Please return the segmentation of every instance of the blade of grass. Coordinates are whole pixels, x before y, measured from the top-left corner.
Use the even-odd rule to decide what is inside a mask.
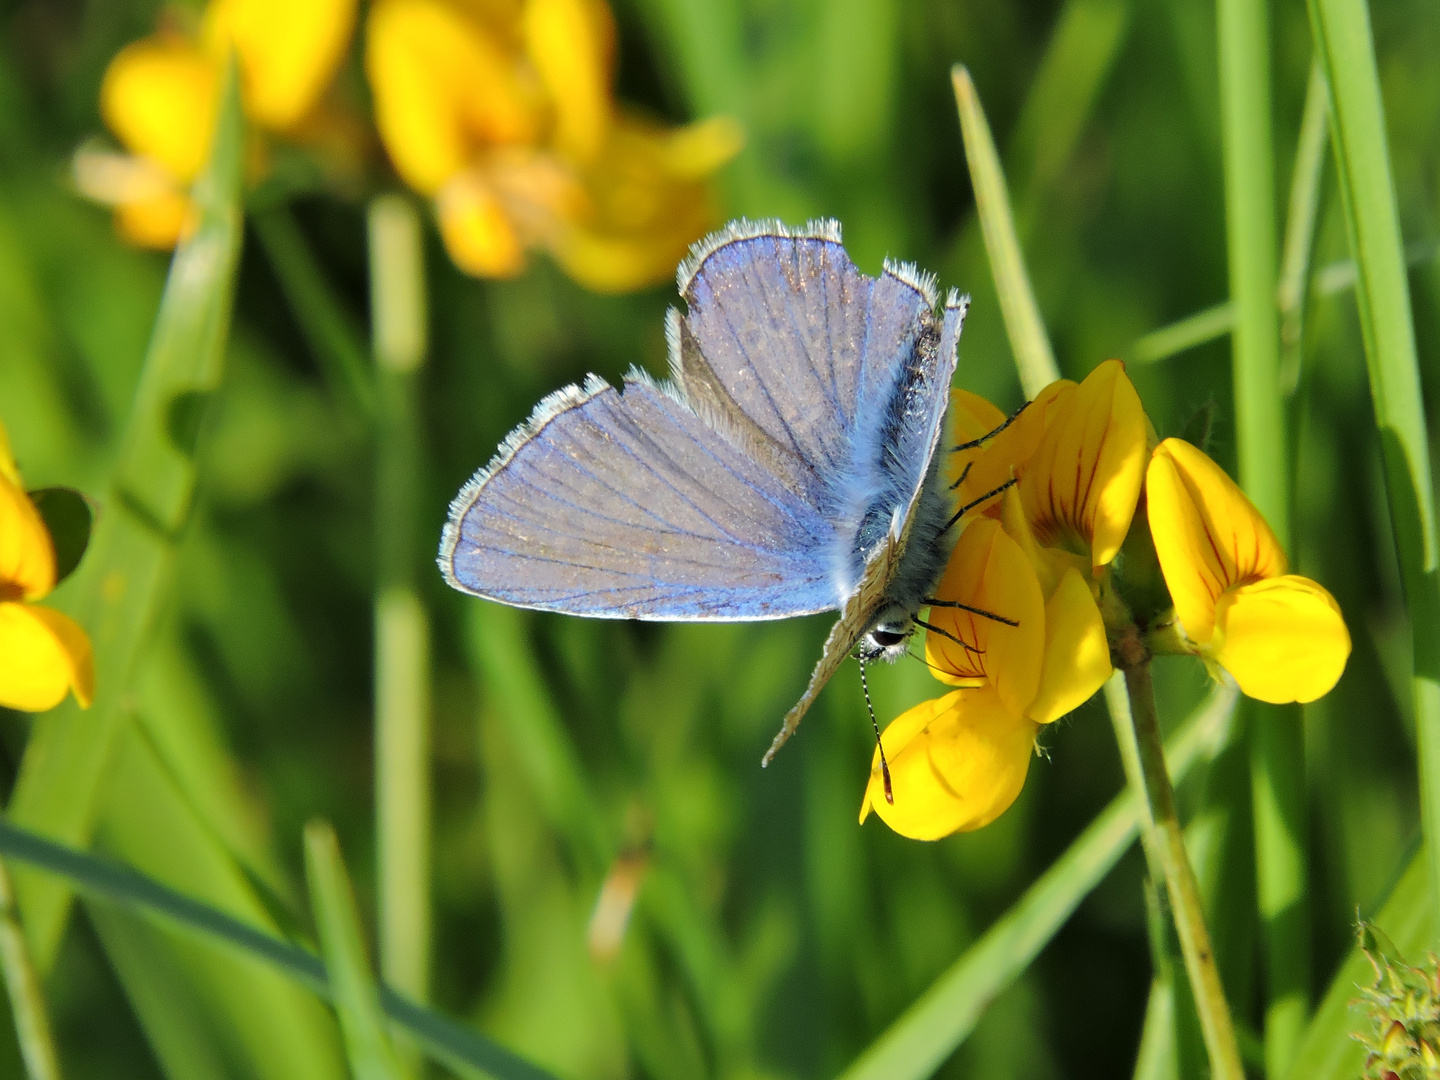
[[[1312,32],[1330,93],[1331,132],[1344,213],[1358,276],[1356,295],[1377,427],[1380,434],[1390,513],[1413,638],[1412,692],[1417,732],[1423,829],[1430,862],[1430,904],[1440,911],[1440,588],[1428,436],[1411,313],[1408,282],[1386,136],[1386,125],[1367,6],[1363,0],[1308,0]]]
[[[494,696],[496,717],[502,722],[549,821],[570,844],[579,865],[600,876],[614,856],[614,845],[606,836],[604,818],[594,800],[576,752],[568,736],[529,641],[527,617],[515,609],[488,602],[466,604],[469,653],[486,693]]]
[[[951,74],[977,210],[1008,335],[1011,342],[1024,394],[1031,399],[1045,386],[1059,378],[1059,371],[1033,292],[1018,239],[1004,175],[990,130],[967,68],[955,64]]]
[[[92,637],[97,664],[96,699],[88,715],[70,702],[36,721],[9,806],[14,819],[71,844],[87,844],[93,826],[101,780],[122,722],[135,660],[162,601],[173,564],[176,540],[190,515],[196,477],[194,453],[206,400],[218,383],[223,365],[241,236],[240,192],[243,154],[243,120],[233,68],[226,78],[212,155],[193,192],[200,217],[195,233],[176,251],[103,513],[99,518],[90,551],[79,572],[84,578],[75,613]],[[51,967],[71,902],[65,882],[24,872],[15,875],[16,892],[32,954],[42,972]]]
[[[1217,22],[1229,285],[1233,308],[1232,363],[1240,485],[1271,526],[1283,548],[1289,548],[1289,478],[1284,400],[1281,392],[1273,148],[1270,77],[1268,7],[1245,0],[1217,0]],[[1283,1076],[1306,1023],[1311,962],[1310,949],[1303,726],[1299,706],[1268,706],[1256,703],[1245,706],[1254,712],[1251,764],[1259,910],[1264,930],[1267,1001],[1265,1016],[1266,1073]]]
[[[1310,1021],[1287,1076],[1288,1080],[1347,1080],[1363,1074],[1366,1050],[1350,1036],[1363,1027],[1365,1020],[1363,1009],[1353,1009],[1359,985],[1373,981],[1373,969],[1357,947],[1346,957]],[[1419,850],[1409,858],[1402,875],[1373,920],[1409,961],[1416,962],[1432,944],[1439,920],[1431,901],[1426,854]]]
[[[1132,344],[1126,355],[1127,362],[1150,363],[1167,359],[1179,353],[1202,345],[1231,333],[1234,323],[1234,310],[1228,301],[1203,310],[1145,335]],[[1316,270],[1309,278],[1311,292],[1315,298],[1328,298],[1354,288],[1357,278],[1354,260],[1342,259],[1330,262]],[[1407,267],[1415,268],[1440,258],[1440,244],[1419,243],[1406,246]],[[1282,359],[1281,391],[1288,393],[1293,386]],[[1298,368],[1293,376],[1298,380]]]
[[[376,388],[368,366],[362,338],[323,273],[289,207],[279,204],[253,214],[252,225],[310,350],[331,386],[366,420],[374,419],[376,407]]]
[[[0,968],[14,1021],[17,1039],[29,1080],[60,1080],[61,1074],[45,1000],[18,920],[9,873],[4,864],[0,861]]]
[[[1303,353],[1303,318],[1316,222],[1318,215],[1328,130],[1328,92],[1320,65],[1315,61],[1311,69],[1297,145],[1289,199],[1277,301],[1280,313],[1282,355],[1280,377],[1282,392],[1289,396],[1298,385]]]
[[[415,587],[415,572],[420,560],[418,492],[422,491],[420,374],[426,351],[425,288],[420,218],[409,200],[391,194],[374,200],[369,213],[372,343],[377,365],[378,400],[376,503],[377,595],[375,605],[375,738],[379,951],[383,978],[419,1002],[427,1000],[431,957],[430,852],[431,837],[429,620]]]
[[[1127,360],[1136,363],[1149,363],[1159,361],[1217,339],[1231,332],[1234,325],[1234,308],[1228,300],[1147,334],[1136,341],[1128,351]]]
[[[335,832],[328,822],[314,821],[306,825],[304,837],[306,876],[333,1000],[341,1026],[354,1080],[403,1080],[410,1075],[391,1045],[365,948],[358,910],[344,866]]]
[[[987,1006],[1023,972],[1066,921],[1080,903],[1110,871],[1136,838],[1140,811],[1132,790],[1122,791],[1018,901],[845,1070],[840,1080],[921,1080],[931,1075],[971,1033]],[[1166,754],[1177,782],[1209,755],[1235,703],[1234,691],[1218,687],[1171,738]]]
[[[115,970],[158,1056],[195,1057],[183,1048],[215,1043],[239,1073],[263,1080],[341,1080],[347,1074],[339,1034],[328,1009],[279,973],[168,926],[137,926],[134,919],[125,914],[99,930],[108,955],[112,946],[124,954],[112,958]],[[204,823],[144,734],[150,721],[142,716],[121,732],[109,773],[94,840],[97,850],[198,900],[268,932],[277,932],[290,912],[267,902],[227,845]],[[179,993],[187,1000],[183,1015],[168,1005],[165,998]],[[143,678],[139,684],[150,698],[156,691]],[[154,952],[151,964],[136,958]],[[88,901],[85,908],[93,914],[97,905]]]
[[[1068,0],[1061,10],[1023,106],[1006,155],[1016,185],[1017,231],[1027,241],[1042,199],[1060,179],[1093,112],[1094,106],[1126,34],[1130,6],[1122,0]]]
[[[272,966],[327,1000],[332,993],[323,962],[313,952],[282,940],[126,867],[58,843],[0,818],[0,856],[20,861],[63,879],[86,894],[148,916],[154,916],[237,949],[245,955]],[[483,1074],[502,1080],[556,1080],[552,1075],[466,1027],[383,986],[379,990],[382,1008],[390,1019],[404,1028],[435,1060],[465,1076]]]

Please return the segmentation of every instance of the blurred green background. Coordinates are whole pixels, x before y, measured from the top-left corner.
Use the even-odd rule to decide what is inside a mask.
[[[414,569],[432,623],[434,1004],[565,1078],[830,1077],[840,1072],[1059,855],[1124,782],[1100,702],[1053,728],[1018,803],[988,830],[924,845],[855,821],[874,743],[853,668],[838,676],[794,742],[762,773],[758,758],[807,678],[829,620],[746,626],[642,626],[516,613],[451,593],[429,561],[450,497],[542,395],[592,371],[615,383],[632,363],[664,374],[666,288],[618,298],[590,295],[541,258],[517,281],[480,282],[454,270],[432,231],[426,238],[431,351],[420,381],[421,443],[408,485],[424,527]],[[1013,410],[1022,399],[974,212],[948,71],[969,65],[1004,159],[1028,265],[1065,374],[1076,378],[1154,330],[1226,299],[1227,286],[1214,9],[1196,0],[1021,2],[887,0],[617,0],[620,99],[671,121],[729,113],[746,127],[747,147],[719,178],[725,216],[839,217],[853,258],[872,274],[886,255],[914,261],[975,298],[960,350],[960,383]],[[287,283],[248,224],[222,385],[200,442],[198,498],[102,784],[95,847],[237,915],[307,937],[301,827],[317,815],[335,822],[368,926],[375,917],[373,682],[377,459],[371,430],[306,327],[307,294]],[[95,105],[103,68],[120,46],[153,30],[161,8],[145,0],[31,0],[0,5],[0,413],[29,486],[70,485],[103,500],[165,280],[167,257],[126,248],[68,180],[72,151],[103,130]],[[1414,848],[1418,817],[1405,624],[1353,297],[1343,290],[1311,300],[1293,409],[1296,567],[1335,592],[1356,640],[1348,671],[1334,694],[1305,710],[1316,997],[1351,942],[1356,909],[1372,910]],[[344,1074],[329,1010],[246,959],[99,902],[82,903],[44,983],[68,1077],[308,1077]],[[1139,853],[1131,851],[937,1075],[1045,1078],[1127,1075],[1133,1066],[1151,978]],[[1433,260],[1440,204],[1440,8],[1420,0],[1375,0],[1371,7],[1425,379],[1438,384],[1440,275]],[[398,186],[377,156],[371,176],[348,196],[297,181],[281,193],[355,341],[367,341],[366,195]],[[1223,869],[1232,906],[1212,917],[1237,1018],[1254,1031],[1262,1012],[1244,745],[1229,753]],[[1129,370],[1162,437],[1210,415],[1212,454],[1234,470],[1229,346],[1225,338]],[[1304,6],[1272,5],[1276,204],[1282,215],[1312,53]],[[616,956],[592,957],[586,930],[602,883],[625,854],[644,867],[632,920]],[[939,691],[921,663],[905,662],[871,676],[880,721]],[[1161,716],[1177,723],[1207,690],[1199,664],[1160,664]],[[1313,265],[1347,258],[1344,221],[1327,167]],[[35,719],[0,709],[0,793],[13,786]],[[0,1076],[22,1075],[12,1026],[0,1023]],[[353,47],[341,85],[363,103],[363,76]],[[273,189],[251,200],[260,215],[277,213]],[[1189,807],[1202,796],[1198,775],[1180,793]]]

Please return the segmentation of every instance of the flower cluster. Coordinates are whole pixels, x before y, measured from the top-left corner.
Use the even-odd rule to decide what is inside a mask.
[[[951,464],[962,529],[931,609],[925,655],[937,677],[958,689],[907,711],[887,727],[881,738],[892,776],[894,803],[885,800],[878,748],[860,817],[874,810],[898,833],[925,840],[984,826],[1009,807],[1022,788],[1039,730],[1087,700],[1119,666],[1143,662],[1154,652],[1195,653],[1218,676],[1223,668],[1249,696],[1271,702],[1311,701],[1330,691],[1344,669],[1351,642],[1336,602],[1320,584],[1288,572],[1288,562],[1273,533],[1239,488],[1203,452],[1177,438],[1158,441],[1120,361],[1108,361],[1079,384],[1059,380],[1009,421],[991,404],[962,390],[952,392],[951,424],[959,442]]]
[[[528,249],[545,249],[579,282],[598,291],[618,292],[656,283],[668,277],[693,241],[715,221],[705,180],[740,148],[738,128],[722,117],[670,131],[617,108],[612,96],[615,32],[611,13],[602,0],[528,0],[525,4],[478,6],[454,0],[380,0],[370,9],[365,62],[374,96],[377,127],[397,172],[412,188],[434,200],[446,249],[460,269],[482,277],[510,277],[521,271]]]
[[[57,566],[53,541],[38,508],[26,492],[9,449],[4,427],[0,424],[0,706],[27,711],[45,711],[60,703],[71,689],[83,708],[92,700],[94,680],[92,650],[86,634],[72,619],[57,611],[31,603],[46,596],[56,584]]]
[[[149,37],[126,46],[111,60],[102,82],[99,104],[104,121],[128,152],[123,155],[84,150],[76,158],[77,184],[86,195],[114,207],[116,228],[127,242],[167,250],[194,228],[196,215],[188,191],[209,155],[219,108],[220,81],[226,61],[233,52],[239,73],[244,113],[262,131],[303,139],[315,121],[316,106],[345,53],[353,28],[356,0],[307,0],[303,4],[276,0],[211,0],[196,26],[167,25]]]
[[[708,180],[741,146],[738,125],[722,117],[671,130],[621,109],[612,96],[616,28],[605,0],[529,0],[478,5],[465,0],[376,0],[367,17],[365,59],[379,137],[400,179],[433,202],[445,247],[458,267],[480,277],[518,275],[531,249],[548,251],[574,279],[597,291],[618,292],[650,285],[668,278],[693,241],[715,225]],[[237,59],[245,115],[260,132],[315,146],[356,141],[337,111],[321,101],[348,46],[355,18],[355,0],[211,0],[196,26],[171,25],[123,49],[110,63],[101,88],[101,114],[127,153],[82,150],[76,157],[76,180],[84,194],[114,207],[117,229],[130,243],[170,248],[195,225],[189,189],[209,154],[218,112],[219,79],[229,54]],[[252,139],[251,176],[265,171],[264,143]]]

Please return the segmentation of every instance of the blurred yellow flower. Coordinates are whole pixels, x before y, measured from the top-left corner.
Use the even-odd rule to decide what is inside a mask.
[[[88,707],[93,697],[94,672],[91,647],[85,632],[66,615],[32,603],[48,594],[56,583],[56,561],[53,543],[42,517],[25,490],[10,452],[4,428],[0,425],[0,706],[27,711],[45,711],[60,703],[72,688],[81,707]]]
[[[611,13],[602,0],[527,0],[523,3],[476,5],[454,0],[377,0],[368,16],[366,62],[379,132],[397,172],[410,187],[434,200],[442,238],[456,266],[479,277],[509,277],[522,272],[528,250],[545,249],[574,279],[597,291],[620,292],[654,284],[669,276],[692,242],[715,223],[706,180],[740,148],[739,130],[731,120],[719,118],[668,130],[617,110],[611,92],[615,35]]]
[[[211,0],[194,34],[168,28],[125,47],[110,62],[101,85],[100,108],[104,121],[128,152],[120,155],[85,148],[75,156],[76,185],[89,197],[114,207],[117,230],[131,243],[163,249],[171,247],[195,225],[188,190],[208,156],[217,114],[220,74],[232,50],[237,62],[245,114],[258,128],[277,133],[293,132],[308,118],[342,58],[353,28],[356,0],[308,0],[286,3],[275,0]]]
[[[1271,530],[1237,485],[1202,451],[1173,437],[1159,444],[1151,457],[1146,478],[1150,531],[1183,638],[1199,655],[1229,672],[1247,696],[1274,703],[1314,701],[1332,689],[1342,673],[1352,644],[1337,602],[1323,587],[1307,578],[1288,573],[1288,560]]]

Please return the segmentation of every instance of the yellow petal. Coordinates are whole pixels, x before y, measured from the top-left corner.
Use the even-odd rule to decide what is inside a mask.
[[[1285,575],[1241,586],[1226,592],[1217,605],[1215,643],[1211,656],[1234,677],[1242,692],[1253,698],[1271,703],[1312,702],[1330,691],[1342,675],[1352,642],[1337,602],[1321,585],[1298,575]]]
[[[1156,552],[1180,622],[1190,639],[1201,647],[1209,643],[1215,626],[1216,606],[1224,592],[1232,587],[1286,574],[1288,563],[1272,531],[1236,484],[1204,453],[1182,440],[1171,438],[1161,443],[1153,453],[1146,476],[1149,523]]]
[[[128,149],[157,163],[184,185],[196,177],[208,154],[216,116],[218,74],[215,62],[190,41],[175,35],[159,34],[124,47],[111,61],[102,80],[99,106],[105,122]]]
[[[672,133],[621,114],[612,125],[610,135],[598,158],[582,173],[587,212],[577,216],[548,243],[559,262],[573,278],[598,291],[619,292],[655,284],[673,276],[674,267],[693,242],[714,226],[715,216],[707,186],[699,180],[677,177],[672,171]]]
[[[38,599],[54,588],[56,569],[53,543],[41,515],[23,488],[6,476],[0,474],[0,600]]]
[[[132,245],[160,250],[169,250],[194,230],[197,220],[196,208],[188,196],[178,191],[168,191],[151,197],[120,203],[115,208],[114,215],[115,227],[120,236]]]
[[[1044,658],[1039,689],[1027,715],[1039,723],[1049,723],[1072,711],[1091,697],[1104,683],[1113,671],[1105,628],[1097,605],[1083,576],[1073,567],[1064,574],[1057,589],[1046,604]]]
[[[1033,701],[1039,684],[1045,636],[1044,599],[1034,570],[1021,549],[994,520],[983,518],[972,521],[960,536],[935,595],[938,599],[960,603],[1017,624],[1013,626],[965,609],[933,605],[929,621],[941,631],[926,633],[926,657],[940,680],[963,684],[982,678],[996,689],[1008,710],[1023,716]]]
[[[952,483],[965,477],[955,490],[957,508],[973,504],[972,512],[981,513],[993,507],[998,496],[981,499],[1015,477],[1018,469],[1033,456],[1061,404],[1073,391],[1075,384],[1067,380],[1059,380],[1044,388],[1003,430],[979,447],[950,454],[948,464]],[[999,409],[978,396],[962,390],[952,390],[951,403],[952,434],[956,445],[977,441],[1000,428],[1006,419]]]
[[[537,132],[537,105],[534,89],[527,86],[519,68],[519,58],[480,23],[467,18],[462,12],[436,0],[380,0],[370,10],[367,25],[366,70],[372,90],[377,127],[394,166],[406,183],[422,193],[433,194],[459,172],[471,165],[476,154],[486,146],[533,142]]]
[[[47,608],[13,603],[0,603],[0,706],[35,712],[47,710],[59,704],[72,688],[81,707],[88,707],[93,698],[94,686],[93,655],[89,641],[83,630],[67,616]]]
[[[437,199],[437,211],[441,235],[450,257],[461,270],[479,277],[514,277],[524,268],[524,248],[499,199],[484,183],[469,175],[461,175],[443,189]]]
[[[1021,499],[1037,536],[1043,545],[1072,549],[1077,544],[1087,549],[1095,568],[1108,564],[1117,555],[1133,516],[1145,472],[1146,419],[1138,397],[1119,360],[1101,363],[1072,393],[1065,395],[1033,456],[1019,470]]]
[[[203,37],[212,54],[223,60],[229,46],[234,48],[240,68],[246,115],[265,127],[281,131],[294,125],[308,113],[332,78],[352,34],[356,0],[211,0],[206,10]]]
[[[676,178],[697,180],[709,176],[733,158],[744,146],[744,130],[736,120],[727,116],[718,116],[690,124],[671,132],[666,140],[665,153],[667,171]]]
[[[22,486],[20,475],[12,454],[6,430],[2,420],[0,423],[0,479],[7,479],[17,488]]]
[[[990,823],[1012,804],[1022,788],[1033,752],[1037,724],[1010,712],[991,688],[956,691],[912,708],[887,727],[881,738],[892,775],[893,806],[885,798],[878,751],[872,760],[872,770],[860,814],[862,823],[872,808],[894,831],[914,839],[934,840],[958,831],[972,831]]]
[[[556,150],[578,162],[593,161],[607,137],[612,109],[610,86],[616,33],[611,14],[603,0],[527,0],[523,20],[527,51],[549,94],[555,111],[555,128],[552,141]]]

